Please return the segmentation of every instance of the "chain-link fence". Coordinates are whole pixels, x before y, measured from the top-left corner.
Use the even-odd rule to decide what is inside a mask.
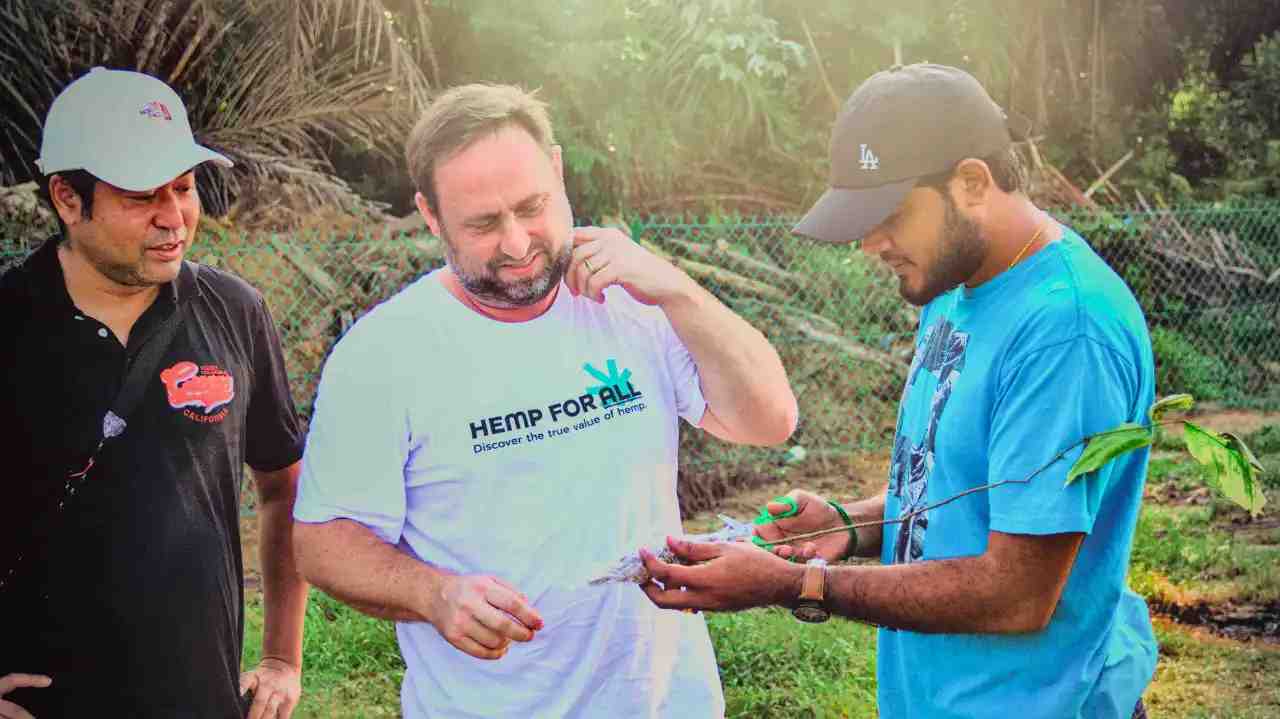
[[[801,425],[786,448],[762,450],[729,447],[701,433],[685,433],[682,467],[705,477],[685,500],[688,508],[708,505],[747,475],[757,477],[798,461],[809,463],[846,458],[858,450],[877,450],[891,444],[897,403],[911,355],[917,312],[898,296],[896,279],[881,265],[852,248],[800,241],[790,234],[793,217],[700,221],[654,218],[635,219],[628,224],[633,237],[675,263],[766,334],[780,352],[801,407]],[[1158,360],[1158,390],[1163,394],[1182,391],[1233,406],[1280,408],[1280,203],[1247,207],[1060,213],[1059,218],[1082,233],[1133,287],[1148,315]],[[440,240],[426,235],[386,236],[368,232],[342,236],[272,235],[208,237],[193,248],[192,259],[238,273],[264,293],[283,335],[291,378],[300,408],[309,411],[321,367],[334,341],[363,313],[444,260]],[[12,241],[0,247],[0,263],[27,250]]]

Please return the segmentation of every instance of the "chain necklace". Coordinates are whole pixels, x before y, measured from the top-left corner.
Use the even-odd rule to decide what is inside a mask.
[[[1007,269],[1012,269],[1022,258],[1024,254],[1041,236],[1049,222],[1047,221],[1040,226],[1028,241],[1021,249],[1014,258]]]

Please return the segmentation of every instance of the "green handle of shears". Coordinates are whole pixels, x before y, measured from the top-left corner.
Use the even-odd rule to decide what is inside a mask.
[[[758,525],[767,524],[776,520],[796,515],[798,512],[797,504],[794,498],[787,496],[774,497],[773,502],[787,505],[788,509],[782,513],[774,515],[769,512],[767,505],[761,508],[760,513],[753,521],[753,524]],[[773,544],[758,536],[752,536],[752,542],[757,546],[766,549],[770,549]]]

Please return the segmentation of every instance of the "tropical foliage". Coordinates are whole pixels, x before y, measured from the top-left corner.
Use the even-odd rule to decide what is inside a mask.
[[[399,155],[408,124],[432,88],[470,81],[512,82],[539,89],[552,106],[576,207],[592,218],[621,211],[774,212],[800,210],[824,186],[827,133],[838,106],[863,79],[894,62],[936,61],[966,67],[985,83],[999,103],[1035,122],[1035,154],[1084,188],[1121,158],[1130,158],[1095,199],[1126,201],[1140,192],[1153,202],[1275,196],[1280,165],[1280,6],[1269,0],[905,0],[890,4],[871,0],[530,0],[517,6],[495,0],[12,0],[0,8],[0,183],[30,178],[43,112],[60,87],[95,63],[146,70],[174,83],[187,100],[201,138],[235,155],[242,165],[213,184],[214,210],[234,199],[258,201],[259,188],[285,182],[313,202],[350,202],[350,189],[408,212],[411,193]]]

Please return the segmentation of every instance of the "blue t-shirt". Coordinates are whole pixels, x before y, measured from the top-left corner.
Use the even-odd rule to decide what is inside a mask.
[[[1144,317],[1130,290],[1078,235],[1064,227],[1063,238],[975,289],[960,287],[936,298],[922,311],[915,355],[901,402],[885,512],[888,520],[974,487],[1006,479],[1022,479],[1081,438],[1125,422],[1143,422],[1154,397],[1154,361]],[[970,495],[901,524],[885,524],[881,560],[886,564],[980,555],[986,550],[989,531],[1038,535],[1073,532],[1086,534],[1058,605],[1045,631],[1022,635],[929,634],[881,629],[878,640],[878,685],[881,717],[980,717],[1015,710],[1019,719],[1129,717],[1155,669],[1156,647],[1146,603],[1126,587],[1125,576],[1147,468],[1148,450],[1129,453],[1064,488],[1065,475],[1083,450],[1076,448],[1028,483],[1005,485]]]

